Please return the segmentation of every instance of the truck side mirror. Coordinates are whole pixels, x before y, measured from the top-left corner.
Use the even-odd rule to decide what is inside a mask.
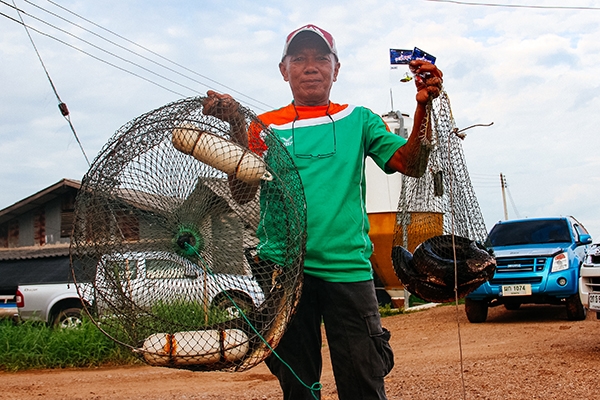
[[[579,235],[579,241],[580,243],[585,245],[590,244],[592,243],[592,239],[591,235],[587,234],[583,234]]]

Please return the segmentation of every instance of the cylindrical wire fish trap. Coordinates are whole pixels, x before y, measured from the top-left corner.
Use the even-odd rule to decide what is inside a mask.
[[[408,291],[425,300],[433,302],[451,302],[464,297],[484,282],[492,278],[495,270],[495,258],[483,245],[487,235],[483,217],[470,180],[461,142],[465,135],[458,134],[447,93],[443,90],[439,97],[431,102],[429,125],[432,130],[431,149],[426,172],[421,178],[403,177],[402,185],[397,214],[397,222],[394,234],[392,257],[395,272]]]
[[[168,104],[135,119],[119,129],[102,150],[84,177],[75,208],[75,221],[71,247],[72,268],[78,291],[93,322],[109,337],[133,350],[148,364],[197,370],[245,370],[264,360],[278,343],[293,313],[300,295],[306,235],[306,207],[301,180],[287,151],[274,133],[262,125],[252,112],[241,107],[233,117],[213,107],[209,116],[203,113],[203,97],[194,97]]]

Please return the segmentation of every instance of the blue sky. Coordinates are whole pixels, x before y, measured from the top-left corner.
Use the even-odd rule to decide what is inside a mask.
[[[148,80],[141,79],[37,33],[31,33],[62,100],[69,106],[72,121],[91,160],[118,128],[139,115],[181,98],[205,93],[208,88],[228,92],[257,112],[289,103],[290,90],[277,71],[285,36],[293,29],[312,22],[330,31],[336,39],[342,66],[331,96],[334,102],[364,105],[381,114],[391,109],[390,88],[395,109],[412,114],[414,109],[414,86],[400,83],[389,69],[388,49],[419,47],[437,56],[458,128],[494,121],[493,127],[471,129],[464,143],[465,158],[488,228],[504,217],[499,175],[503,173],[508,181],[508,218],[574,214],[600,242],[600,159],[599,155],[600,96],[600,10],[532,9],[470,6],[420,0],[390,1],[373,0],[280,2],[270,1],[72,1],[14,0],[26,12],[25,23]],[[80,179],[89,168],[67,124],[58,111],[56,99],[23,27],[0,15],[0,141],[0,210],[64,178]],[[133,66],[34,19],[30,14],[143,67]],[[146,57],[137,57],[48,13],[44,9],[76,23]],[[63,10],[58,5],[155,52],[170,62],[131,44]],[[565,5],[551,0],[505,0],[504,4]],[[600,7],[600,2],[577,0],[567,5]],[[0,12],[18,20],[15,10],[0,3]]]

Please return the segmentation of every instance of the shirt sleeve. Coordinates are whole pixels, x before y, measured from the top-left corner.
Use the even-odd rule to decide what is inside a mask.
[[[248,131],[248,145],[250,150],[260,156],[264,156],[263,155],[267,149],[265,142],[261,136],[261,134],[265,128],[265,127],[256,121],[252,121],[249,126]]]
[[[386,173],[390,174],[396,171],[386,167],[386,164],[397,150],[408,141],[404,138],[391,132],[381,117],[365,107],[364,112],[364,133],[366,141],[366,154],[373,159],[376,164]]]

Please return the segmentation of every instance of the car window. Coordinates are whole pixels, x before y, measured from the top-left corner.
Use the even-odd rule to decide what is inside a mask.
[[[110,260],[106,262],[105,267],[106,271],[113,277],[117,277],[121,280],[132,280],[137,278],[138,272],[138,261],[126,259],[127,260]]]
[[[498,224],[492,229],[488,238],[488,242],[493,246],[502,246],[528,244],[571,242],[571,237],[569,231],[569,226],[567,222],[562,220],[537,220]]]
[[[185,266],[170,260],[158,259],[146,259],[146,275],[147,279],[181,279],[187,276]]]
[[[585,228],[577,224],[573,226],[575,227],[576,232],[578,240],[579,238],[582,234],[588,234],[588,233]]]

